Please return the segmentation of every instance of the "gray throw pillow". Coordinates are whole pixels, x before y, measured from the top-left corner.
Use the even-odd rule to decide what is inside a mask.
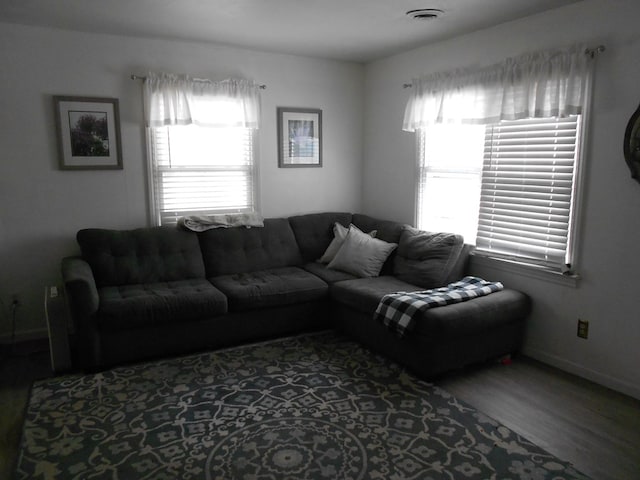
[[[328,268],[339,270],[361,277],[374,277],[378,276],[385,261],[397,246],[395,243],[390,243],[374,238],[369,235],[362,232],[351,224],[347,235],[342,245],[332,261],[328,264]]]
[[[331,262],[341,247],[349,231],[349,229],[338,222],[336,222],[333,229],[334,233],[334,238],[327,248],[322,256],[318,261],[318,262],[327,264]],[[374,230],[367,234],[374,238],[378,232]],[[358,228],[351,224],[350,226],[356,229]]]
[[[397,253],[394,264],[394,276],[401,280],[426,289],[441,287],[460,279],[463,272],[459,271],[462,263],[458,262],[463,251],[464,241],[462,236],[450,233],[436,233],[423,231],[410,227],[406,227],[401,234]]]

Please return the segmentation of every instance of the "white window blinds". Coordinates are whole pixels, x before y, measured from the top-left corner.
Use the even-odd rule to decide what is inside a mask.
[[[154,128],[150,129],[152,152],[152,171],[155,208],[158,224],[174,224],[181,216],[227,213],[251,212],[255,210],[254,188],[253,129],[237,127],[200,127],[192,125]]]
[[[577,147],[580,130],[581,116],[573,116],[565,118],[543,118],[501,122],[486,127],[484,158],[478,227],[476,245],[479,252],[487,252],[494,256],[516,259],[558,269],[569,262],[569,234],[571,225],[572,203],[576,172]]]

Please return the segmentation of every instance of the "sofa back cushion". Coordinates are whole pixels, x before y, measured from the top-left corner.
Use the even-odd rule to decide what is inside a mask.
[[[289,217],[289,222],[292,228],[299,246],[303,259],[307,262],[312,262],[320,259],[335,236],[333,229],[336,221],[348,229],[352,218],[352,213],[332,212],[301,215]]]
[[[369,232],[376,230],[376,238],[392,244],[398,244],[403,229],[408,225],[392,221],[376,219],[376,218],[361,214],[353,214],[352,223],[364,232]],[[380,275],[388,275],[393,273],[394,260],[396,256],[397,248],[389,256],[383,266]]]
[[[468,255],[468,251],[465,247],[462,236],[450,233],[435,233],[418,230],[407,226],[402,232],[394,265],[394,276],[403,281],[427,289],[441,287],[462,278],[465,261]]]
[[[130,230],[87,229],[79,230],[77,238],[82,255],[91,267],[98,287],[163,282],[195,278],[204,278],[204,265],[196,233],[179,230],[175,227],[153,227]]]
[[[207,277],[209,278],[221,275],[252,272],[266,269],[299,265],[304,263],[293,232],[286,218],[264,219],[264,227],[237,227],[212,229],[198,234]]]

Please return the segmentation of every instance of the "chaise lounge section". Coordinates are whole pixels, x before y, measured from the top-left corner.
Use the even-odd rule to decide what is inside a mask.
[[[521,344],[525,320],[530,310],[529,298],[523,293],[507,289],[480,298],[428,310],[416,321],[415,328],[401,339],[372,317],[378,303],[386,293],[431,289],[463,277],[470,249],[456,236],[420,232],[407,225],[359,214],[327,212],[264,220],[264,227],[219,228],[197,233],[176,227],[155,227],[126,230],[86,229],[77,233],[81,256],[63,258],[62,274],[76,334],[76,342],[81,368],[93,370],[127,362],[221,347],[309,331],[338,328],[374,350],[388,356],[427,378],[451,369],[517,351]],[[363,277],[350,268],[338,269],[319,261],[333,242],[339,226],[342,232],[356,228],[376,238],[370,242],[386,246],[384,262],[376,275]]]

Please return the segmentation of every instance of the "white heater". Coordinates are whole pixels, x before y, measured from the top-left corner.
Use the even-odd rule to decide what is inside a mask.
[[[51,364],[53,372],[62,372],[71,368],[71,359],[67,326],[68,316],[66,304],[63,292],[55,286],[47,286],[45,289],[45,310],[48,330],[50,351]]]

